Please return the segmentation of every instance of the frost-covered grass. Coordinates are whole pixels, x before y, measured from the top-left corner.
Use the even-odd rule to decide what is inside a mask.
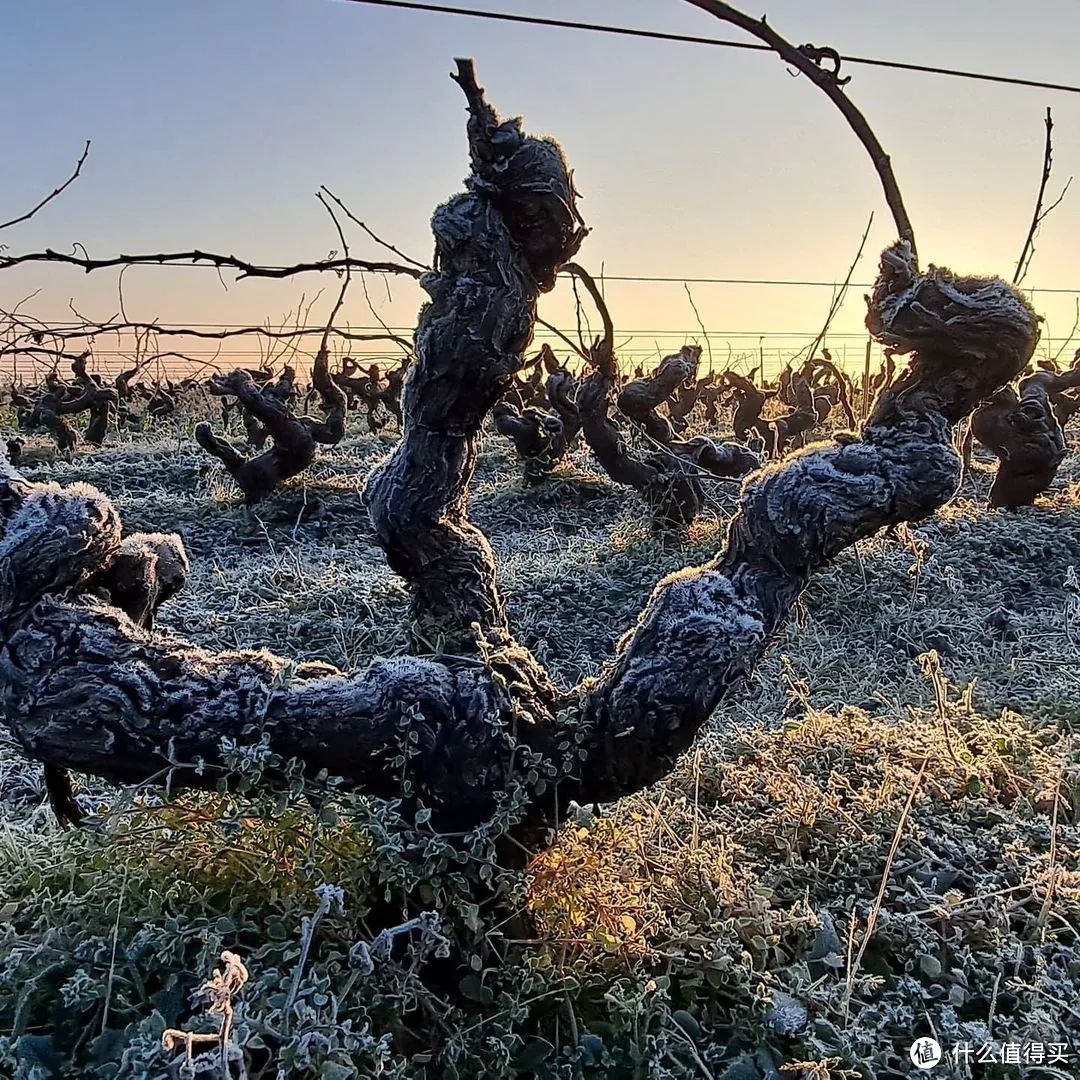
[[[63,835],[44,806],[38,771],[0,742],[0,1076],[162,1077],[180,1068],[159,1043],[164,1027],[217,1031],[199,991],[226,948],[243,958],[251,979],[236,995],[234,1035],[251,1077],[447,1076],[898,1077],[912,1074],[906,1051],[916,1031],[956,1039],[1077,1043],[1069,1063],[1029,1075],[1070,1077],[1080,1072],[1078,784],[1072,737],[1080,719],[1080,458],[1072,456],[1049,498],[1021,513],[987,512],[985,469],[933,520],[864,542],[815,579],[745,691],[729,699],[676,773],[652,790],[573,821],[526,875],[495,870],[488,901],[477,885],[500,858],[483,839],[462,851],[399,821],[392,806],[341,797],[316,810],[300,796],[264,802],[191,795],[155,806],[89,781],[79,798],[99,813],[96,829]],[[258,647],[350,668],[406,648],[407,597],[372,540],[359,493],[365,475],[393,443],[354,434],[274,499],[251,511],[182,430],[60,460],[45,452],[25,470],[33,479],[89,480],[114,498],[129,528],[179,530],[193,559],[191,582],[161,613],[166,626],[207,647]],[[599,477],[580,451],[547,485],[526,490],[502,443],[489,440],[482,455],[472,515],[493,540],[514,628],[566,685],[598,671],[661,575],[715,552],[736,492],[718,484],[713,513],[676,541],[652,536],[637,497]],[[442,918],[400,933],[389,953],[375,946],[379,933],[427,910]],[[440,956],[444,934],[465,952],[467,972]],[[975,1065],[974,1076],[1020,1075],[1019,1070]],[[207,1076],[222,1068],[214,1053],[194,1059]]]

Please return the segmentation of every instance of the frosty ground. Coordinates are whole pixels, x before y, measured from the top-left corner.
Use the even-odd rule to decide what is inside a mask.
[[[524,877],[494,873],[496,895],[529,910],[536,936],[518,941],[463,896],[476,867],[462,865],[397,819],[392,808],[348,798],[317,813],[305,800],[186,796],[155,806],[91,783],[79,798],[97,813],[96,828],[65,835],[51,821],[37,769],[0,741],[0,1070],[23,1078],[163,1076],[173,1058],[159,1044],[165,1025],[216,1032],[198,991],[225,948],[242,956],[252,975],[237,1003],[235,1037],[252,1076],[538,1076],[895,1077],[911,1075],[908,1047],[917,1034],[936,1033],[942,1043],[1075,1043],[1066,1064],[973,1066],[973,1076],[1075,1076],[1080,1069],[1078,783],[1072,737],[1080,719],[1080,457],[1070,457],[1050,495],[1022,512],[988,511],[986,462],[933,520],[861,543],[815,579],[745,691],[729,696],[679,770],[655,788],[609,807],[585,808]],[[67,459],[30,446],[29,479],[92,482],[116,501],[128,529],[180,531],[193,563],[188,587],[161,611],[161,625],[209,649],[257,648],[352,669],[407,648],[408,598],[371,535],[362,496],[364,478],[393,442],[354,431],[300,479],[256,509],[242,507],[229,480],[179,426]],[[709,557],[721,544],[737,486],[717,483],[711,511],[683,537],[655,536],[638,497],[600,477],[581,450],[546,484],[528,489],[504,443],[486,440],[471,513],[493,542],[513,628],[565,685],[598,671],[662,575]],[[448,989],[396,954],[365,975],[349,959],[358,941],[373,941],[395,903],[402,915],[424,908],[473,928],[470,973]],[[312,923],[320,883],[340,886],[344,895]]]

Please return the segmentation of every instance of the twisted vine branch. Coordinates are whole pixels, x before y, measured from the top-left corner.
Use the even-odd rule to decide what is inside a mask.
[[[487,102],[467,61],[455,75],[469,101],[468,134],[473,167],[467,190],[439,208],[433,218],[437,259],[421,282],[431,297],[417,327],[417,356],[403,394],[403,442],[371,482],[368,496],[379,541],[412,592],[417,623],[448,646],[434,658],[402,657],[377,661],[353,675],[260,652],[210,652],[137,625],[135,606],[106,583],[124,548],[120,519],[110,501],[92,487],[29,484],[10,468],[0,473],[0,714],[28,757],[122,782],[169,779],[173,787],[213,785],[225,775],[231,745],[264,741],[277,759],[299,758],[312,774],[324,769],[371,795],[404,798],[406,808],[428,807],[434,827],[453,831],[482,825],[516,793],[527,792],[516,830],[527,841],[562,819],[567,800],[604,801],[636,790],[662,776],[758,659],[812,574],[849,545],[887,525],[925,518],[954,493],[960,470],[949,427],[1024,369],[1038,340],[1038,319],[1023,297],[999,279],[965,278],[938,267],[919,274],[911,245],[902,239],[884,253],[866,322],[873,335],[910,363],[881,397],[861,436],[807,449],[749,478],[723,549],[710,563],[665,578],[601,675],[563,691],[510,632],[487,539],[468,519],[467,498],[482,420],[525,359],[539,297],[585,236],[567,164],[556,143],[527,137],[518,120],[503,121]],[[129,552],[140,581],[158,580],[150,545]]]

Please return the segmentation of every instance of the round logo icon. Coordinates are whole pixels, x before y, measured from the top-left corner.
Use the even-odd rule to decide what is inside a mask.
[[[940,1044],[934,1039],[930,1037],[922,1037],[915,1040],[910,1049],[909,1054],[911,1060],[917,1069],[928,1070],[932,1068],[942,1060],[943,1054]]]

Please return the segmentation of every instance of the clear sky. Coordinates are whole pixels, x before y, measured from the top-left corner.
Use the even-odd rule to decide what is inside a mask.
[[[871,211],[876,221],[856,281],[871,279],[879,247],[893,238],[892,224],[868,157],[825,96],[770,55],[381,9],[334,0],[28,0],[6,6],[0,123],[6,149],[0,164],[0,219],[24,211],[68,175],[86,137],[94,144],[81,179],[33,221],[3,233],[12,252],[82,243],[92,255],[200,247],[276,264],[323,257],[340,244],[313,192],[324,182],[374,229],[417,258],[429,258],[429,212],[459,188],[466,169],[463,99],[447,76],[456,55],[472,56],[493,103],[561,141],[573,165],[590,234],[580,260],[596,272],[684,277],[842,279]],[[1041,166],[1044,109],[1054,106],[1055,191],[1080,168],[1080,96],[853,66],[847,92],[862,108],[892,156],[925,261],[1010,277],[1028,225]],[[901,5],[859,0],[771,0],[768,19],[797,44],[808,40],[850,53],[1077,83],[1078,0],[908,0]],[[248,323],[277,319],[324,288],[311,319],[325,318],[335,291],[332,277],[221,285],[213,271],[140,269],[124,275],[128,317],[190,323]],[[701,285],[691,287],[719,364],[731,349],[755,350],[759,333],[814,333],[830,301],[828,289]],[[470,6],[725,37],[740,33],[677,0],[458,0]],[[627,355],[677,348],[698,323],[679,284],[609,283],[607,293],[619,331],[636,332]],[[70,297],[87,314],[104,319],[117,312],[117,275],[32,266],[0,274],[0,306],[42,289],[26,309],[46,318],[64,318]],[[1080,289],[1080,178],[1043,229],[1027,285]],[[413,284],[370,279],[370,298],[387,323],[411,327],[421,295]],[[1052,338],[1069,333],[1075,296],[1036,294]],[[837,334],[861,332],[862,290],[855,290],[835,326]],[[354,327],[374,323],[360,289],[354,287],[344,315]],[[568,297],[546,299],[541,313],[562,326],[573,324]],[[352,254],[379,258],[380,250],[353,231]],[[863,339],[837,336],[833,345],[861,357]],[[795,349],[801,339],[769,336],[765,349]]]

